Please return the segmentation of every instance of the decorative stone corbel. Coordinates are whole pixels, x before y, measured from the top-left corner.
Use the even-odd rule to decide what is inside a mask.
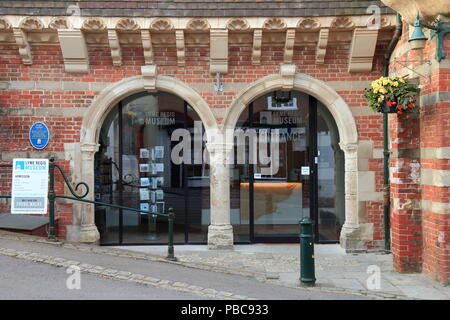
[[[118,34],[116,30],[108,30],[108,39],[111,51],[111,56],[113,61],[113,65],[116,66],[121,66],[122,64],[121,48],[120,46]]]
[[[150,32],[147,30],[141,30],[141,37],[143,49],[143,53],[146,65],[153,64],[153,49],[152,45]]]
[[[14,28],[13,31],[14,37],[19,48],[19,53],[22,59],[23,64],[27,65],[31,65],[32,63],[32,58],[31,49],[26,37],[26,35],[24,31],[20,29]]]
[[[349,56],[349,65],[348,72],[366,72],[372,70],[373,60],[376,45],[378,36],[378,30],[375,29],[373,30],[366,28],[356,28],[353,33],[353,36]]]
[[[81,30],[69,29],[59,29],[57,30],[65,67],[65,71],[71,73],[89,73],[89,66],[88,53],[86,44],[84,36]]]
[[[327,45],[328,43],[329,33],[329,29],[321,29],[319,35],[319,37],[316,52],[316,64],[324,64],[324,58],[326,54]]]
[[[252,60],[252,64],[255,65],[260,65],[261,63],[261,56],[262,36],[262,29],[255,29],[253,35],[253,45]]]
[[[228,29],[211,29],[210,34],[210,72],[213,74],[219,73],[224,74],[228,73]]]
[[[176,37],[176,41],[177,55],[178,66],[185,66],[185,45],[184,34],[184,30],[176,30],[175,37]]]
[[[286,33],[286,37],[284,51],[284,64],[288,64],[292,63],[294,47],[295,37],[295,29],[288,29]]]
[[[289,90],[293,89],[294,85],[294,81],[296,70],[296,66],[293,64],[284,64],[280,66],[280,73],[282,77],[282,89],[285,90]]]
[[[141,66],[141,70],[143,78],[143,85],[144,89],[150,92],[156,92],[156,65],[144,65],[146,66]]]

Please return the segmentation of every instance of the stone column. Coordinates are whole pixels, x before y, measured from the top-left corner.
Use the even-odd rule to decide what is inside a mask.
[[[345,161],[345,222],[342,228],[340,238],[341,247],[347,250],[359,249],[365,245],[360,243],[361,239],[358,233],[359,229],[357,194],[357,173],[358,175],[357,147],[357,143],[339,143],[340,147],[344,151]]]
[[[89,193],[86,197],[87,200],[94,200],[95,189],[94,176],[94,156],[98,149],[98,144],[89,143],[81,144],[81,158],[82,164],[81,168],[82,172],[82,180],[88,184],[89,188]],[[88,243],[93,243],[99,240],[100,236],[97,228],[95,224],[95,208],[93,204],[84,203],[82,206],[81,219],[80,224],[81,224],[78,241]]]
[[[230,176],[228,162],[233,146],[232,144],[218,143],[206,143],[210,158],[210,193],[211,215],[211,221],[208,230],[208,249],[233,249],[233,229],[230,223]]]

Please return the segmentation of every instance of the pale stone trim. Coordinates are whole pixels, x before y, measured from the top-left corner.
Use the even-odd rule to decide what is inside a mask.
[[[13,30],[14,37],[17,45],[18,45],[19,49],[19,53],[22,59],[23,64],[28,65],[32,64],[32,56],[30,46],[27,40],[26,34],[23,30],[15,28]]]
[[[224,74],[228,73],[228,29],[210,29],[210,71],[212,74],[219,73]]]
[[[450,170],[441,170],[435,169],[421,168],[421,184],[424,185],[429,185],[439,187],[450,187]]]
[[[435,148],[422,148],[420,149],[420,153],[421,159],[450,159],[450,147],[437,147]]]
[[[156,92],[156,80],[157,66],[155,65],[143,65],[145,66],[141,66],[141,72],[143,77],[143,81],[144,89],[148,91],[149,92]]]
[[[284,51],[284,64],[288,64],[292,63],[293,58],[295,35],[296,30],[294,29],[288,29],[286,32],[286,37]]]
[[[349,63],[348,72],[361,72],[372,71],[373,59],[375,53],[375,49],[378,37],[378,30],[374,30],[365,28],[356,28],[353,32],[352,40],[349,57]]]
[[[442,215],[450,215],[450,203],[445,203],[428,200],[423,200],[422,198],[421,203],[421,207],[423,211],[426,211]]]
[[[113,65],[116,66],[121,66],[122,64],[122,56],[118,33],[116,30],[108,30],[108,39],[111,51],[111,56],[113,61]]]
[[[324,28],[320,30],[319,35],[316,51],[316,64],[324,64],[324,58],[326,54],[327,44],[328,46],[329,33],[329,29]]]
[[[112,83],[110,82],[93,82],[71,81],[0,81],[0,89],[9,90],[39,90],[74,91],[90,91],[99,92]],[[367,87],[367,83],[363,81],[325,81],[326,84],[336,91],[362,91]],[[212,84],[203,82],[191,82],[190,85],[198,92],[214,92]],[[378,115],[365,105],[364,107],[350,107],[352,112],[355,116],[364,115]],[[234,82],[232,83],[227,83],[227,91],[231,91],[238,92],[248,86],[248,82]]]
[[[252,65],[260,65],[261,61],[261,56],[262,36],[262,29],[255,29],[253,33],[253,44],[252,61]]]
[[[358,182],[358,171],[357,167],[358,151],[358,134],[355,120],[350,109],[342,98],[326,83],[305,74],[298,73],[294,75],[293,89],[301,91],[311,95],[315,97],[323,103],[329,110],[335,119],[338,129],[340,137],[340,144],[345,156],[345,192],[346,220],[341,233],[341,245],[348,250],[353,249],[360,249],[364,245],[364,241],[370,238],[371,224],[360,224],[357,192]],[[246,108],[250,102],[263,95],[272,91],[282,89],[285,85],[285,80],[281,74],[278,74],[266,76],[251,84],[238,93],[234,100],[231,104],[223,121],[222,128],[226,135],[226,141],[233,141],[232,137],[232,133],[241,114]]]
[[[141,30],[141,38],[143,49],[143,53],[145,61],[145,64],[153,64],[153,49],[150,32],[147,30]]]
[[[185,43],[184,30],[176,30],[176,34],[175,35],[176,39],[177,57],[177,64],[180,68],[181,67],[185,66]]]
[[[102,125],[106,116],[118,101],[132,94],[144,91],[144,76],[134,76],[111,84],[100,93],[88,108],[82,123],[80,142],[81,158],[81,180],[87,182],[91,190],[94,190],[94,155],[98,148],[98,136]],[[155,83],[155,89],[171,93],[182,98],[194,108],[202,121],[208,136],[217,128],[217,124],[213,114],[208,105],[200,95],[186,84],[176,78],[165,76],[156,76]],[[95,242],[100,238],[94,220],[94,209],[93,205],[83,203],[82,207],[80,221],[81,226],[77,227],[71,228],[71,237],[81,242]],[[92,191],[88,197],[93,198]]]
[[[69,29],[59,29],[57,30],[65,67],[65,72],[80,73],[89,73],[89,64],[87,47],[83,32],[81,30]]]
[[[189,24],[192,19],[199,19],[194,17],[125,17],[125,19],[133,20],[136,25],[136,29],[147,29],[155,22],[159,23],[164,19],[168,24],[164,24],[164,28],[170,26],[171,30],[176,29],[188,29],[192,27]],[[302,22],[307,19],[313,19],[322,27],[332,27],[336,16],[325,16],[315,17],[279,17],[275,18],[283,21],[286,28],[295,28],[302,29]],[[73,26],[79,28],[86,21],[99,23],[105,29],[116,29],[117,25],[124,17],[87,17],[79,16],[79,23]],[[208,17],[203,19],[211,28],[217,28],[226,29],[230,19],[229,17]],[[273,17],[267,16],[262,17],[242,17],[247,23],[250,29],[255,29],[262,28],[267,20],[273,20]],[[353,27],[366,27],[368,15],[355,15],[346,17]],[[28,16],[10,15],[5,15],[1,17],[7,19],[13,28],[20,28],[20,22]],[[395,25],[396,21],[396,14],[383,14],[382,17],[386,18],[386,22],[382,24],[382,28]],[[44,29],[50,25],[55,16],[39,16],[38,18],[42,22]]]

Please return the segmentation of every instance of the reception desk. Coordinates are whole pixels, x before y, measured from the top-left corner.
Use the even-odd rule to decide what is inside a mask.
[[[302,183],[298,182],[285,182],[263,181],[254,182],[254,220],[255,224],[297,224],[301,215],[302,209]],[[240,205],[242,223],[249,222],[249,189],[250,185],[247,181],[240,183]]]

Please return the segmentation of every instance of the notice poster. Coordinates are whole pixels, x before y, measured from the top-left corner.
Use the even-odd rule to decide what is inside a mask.
[[[148,189],[146,188],[140,188],[140,200],[142,201],[149,200],[150,198],[150,193]]]
[[[164,158],[164,146],[155,146],[154,150],[154,154],[155,158],[160,159]]]
[[[149,211],[150,207],[148,203],[141,203],[140,206],[140,210]],[[148,214],[146,213],[140,212],[140,214]]]
[[[148,177],[143,177],[145,178],[140,178],[140,185],[143,186],[150,186],[150,181]]]
[[[163,200],[164,198],[164,191],[162,190],[156,190],[155,192],[156,196],[156,200]]]
[[[47,214],[48,192],[48,179],[49,163],[48,159],[14,159],[13,162],[11,201],[11,214]]]

